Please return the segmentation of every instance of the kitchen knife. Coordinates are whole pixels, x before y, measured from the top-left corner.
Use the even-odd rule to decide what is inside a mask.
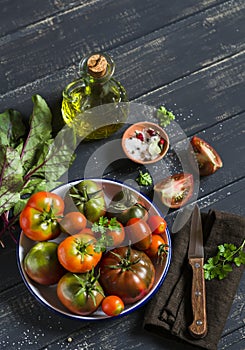
[[[193,322],[189,327],[189,331],[192,336],[196,338],[203,338],[207,333],[206,301],[204,274],[203,266],[204,262],[204,256],[203,237],[201,217],[200,210],[197,204],[194,208],[191,221],[190,239],[189,243],[188,256],[188,260],[193,272],[192,283],[192,288],[191,297],[193,316]]]

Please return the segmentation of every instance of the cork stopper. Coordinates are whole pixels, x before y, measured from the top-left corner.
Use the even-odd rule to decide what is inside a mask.
[[[90,56],[87,62],[87,65],[89,74],[96,78],[100,78],[104,76],[106,74],[107,68],[108,63],[105,57],[99,54],[95,54],[95,55]]]

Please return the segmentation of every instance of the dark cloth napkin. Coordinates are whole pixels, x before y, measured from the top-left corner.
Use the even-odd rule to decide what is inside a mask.
[[[206,286],[207,320],[208,328],[208,332],[205,338],[200,339],[196,339],[191,336],[188,331],[188,326],[192,323],[191,294],[191,290],[192,272],[188,264],[187,252],[189,243],[190,227],[191,218],[186,225],[178,232],[172,235],[172,258],[170,268],[163,284],[160,289],[147,306],[144,321],[144,328],[150,332],[154,332],[165,337],[188,343],[204,349],[216,349],[232,304],[236,291],[244,269],[243,266],[234,268],[227,278],[220,280],[214,279],[209,281],[205,280]],[[202,221],[204,241],[205,261],[210,257],[217,254],[217,246],[226,243],[232,243],[239,247],[243,241],[245,234],[245,218],[233,214],[215,211],[211,211],[207,214],[202,212]]]

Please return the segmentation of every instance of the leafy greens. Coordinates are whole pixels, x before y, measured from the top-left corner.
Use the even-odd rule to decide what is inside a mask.
[[[52,114],[45,100],[39,95],[32,96],[33,105],[33,109],[27,128],[20,113],[17,111],[9,109],[0,115],[0,216],[2,220],[2,229],[0,232],[0,238],[8,229],[12,236],[13,226],[31,194],[42,190],[49,191],[60,184],[59,179],[66,171],[73,160],[76,140],[73,128],[64,127],[54,139],[52,136]]]

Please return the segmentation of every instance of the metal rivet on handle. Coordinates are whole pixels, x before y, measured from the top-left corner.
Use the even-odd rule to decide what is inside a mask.
[[[200,320],[197,320],[196,323],[198,325],[202,325],[204,323]]]

